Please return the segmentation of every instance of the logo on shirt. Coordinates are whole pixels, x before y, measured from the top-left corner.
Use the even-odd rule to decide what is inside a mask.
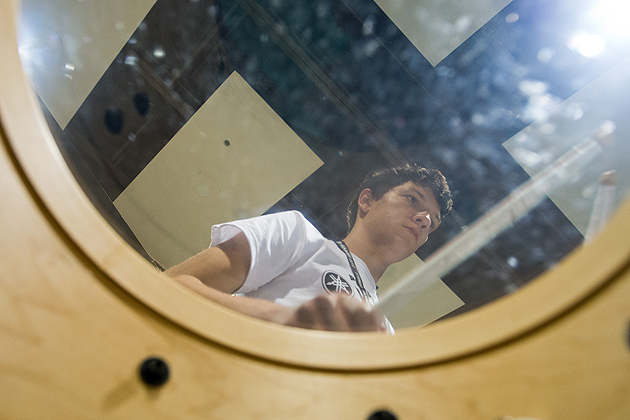
[[[322,280],[322,284],[325,290],[331,293],[345,293],[352,296],[353,291],[349,283],[337,273],[330,271],[324,273]]]

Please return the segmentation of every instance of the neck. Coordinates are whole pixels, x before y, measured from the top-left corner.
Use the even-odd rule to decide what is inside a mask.
[[[377,282],[391,263],[382,257],[387,254],[372,244],[368,236],[363,234],[359,229],[353,229],[350,233],[344,240],[345,243],[351,252],[362,260],[367,266],[375,281]]]

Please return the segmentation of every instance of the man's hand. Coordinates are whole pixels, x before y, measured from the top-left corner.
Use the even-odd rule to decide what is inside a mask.
[[[384,324],[384,317],[371,307],[364,303],[343,294],[335,294],[331,295],[321,295],[296,307],[281,307],[270,320],[279,324],[302,328],[329,331],[358,332],[373,331],[386,331]]]

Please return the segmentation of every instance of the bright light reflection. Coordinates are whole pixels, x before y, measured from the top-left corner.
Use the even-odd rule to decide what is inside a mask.
[[[620,39],[630,37],[630,23],[628,18],[630,15],[630,2],[627,0],[599,0],[587,15],[597,26],[610,35]]]
[[[572,50],[587,58],[592,58],[597,56],[604,50],[606,43],[604,39],[600,35],[595,35],[585,32],[581,32],[574,35],[568,42],[568,47]]]
[[[33,77],[35,72],[45,70],[60,64],[58,61],[61,58],[62,52],[61,42],[58,35],[50,28],[44,25],[30,27],[24,20],[20,25],[18,36],[18,52],[26,73],[29,77]]]

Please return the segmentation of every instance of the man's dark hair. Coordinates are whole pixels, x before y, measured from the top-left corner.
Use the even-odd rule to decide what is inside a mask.
[[[411,181],[425,188],[429,188],[433,193],[440,208],[440,216],[443,218],[451,211],[453,202],[451,193],[449,187],[445,178],[439,170],[420,167],[416,165],[407,164],[399,167],[393,167],[377,170],[367,175],[353,196],[348,207],[346,215],[348,226],[348,232],[351,231],[356,220],[358,205],[358,199],[361,192],[368,187],[371,191],[373,197],[376,201],[383,197],[387,192],[393,188]]]

